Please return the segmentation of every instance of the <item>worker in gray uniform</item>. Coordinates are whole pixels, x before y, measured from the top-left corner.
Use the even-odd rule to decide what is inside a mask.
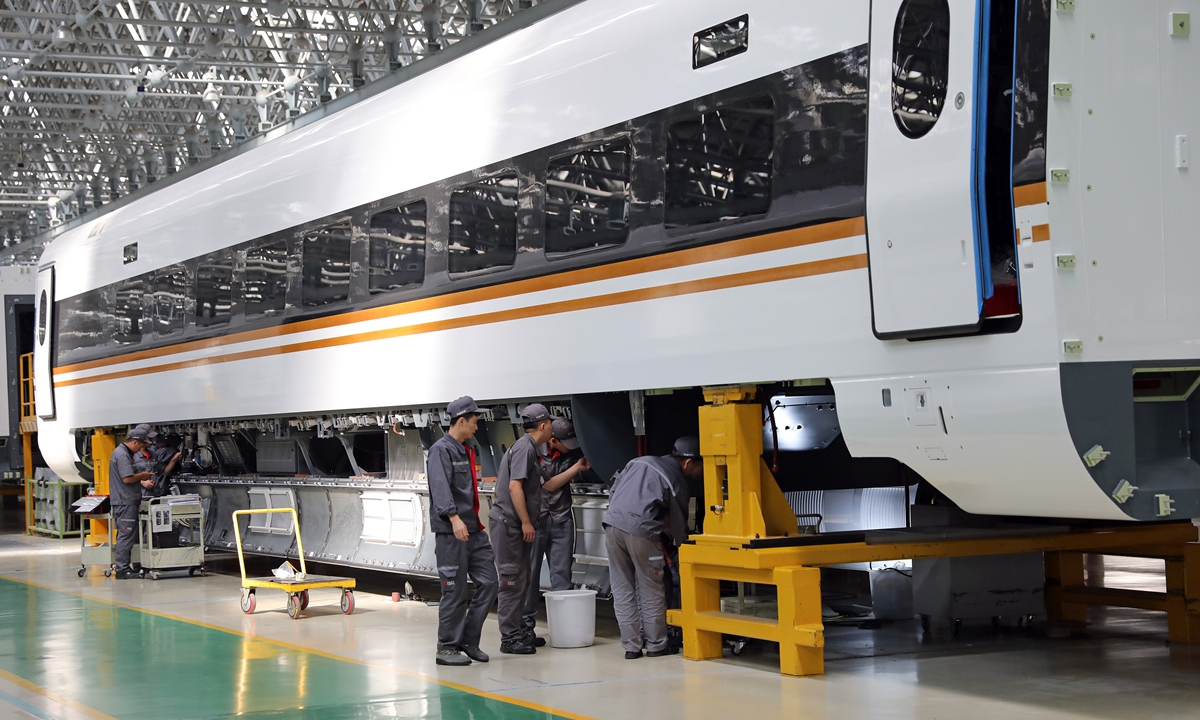
[[[170,478],[182,456],[181,452],[175,449],[164,434],[156,433],[154,440],[154,445],[147,450],[153,464],[154,482],[150,495],[154,497],[159,497],[169,493],[170,485]]]
[[[438,642],[435,662],[439,665],[459,666],[470,665],[472,661],[488,662],[490,657],[479,648],[482,627],[497,591],[495,556],[479,515],[478,479],[474,451],[465,443],[475,435],[481,410],[471,397],[465,396],[450,403],[446,410],[452,422],[445,435],[431,445],[428,452],[427,473],[430,496],[430,525],[435,534],[435,555],[442,592],[439,604]],[[474,596],[470,597],[467,584],[468,578],[475,584]]]
[[[528,587],[533,543],[536,538],[535,523],[540,513],[542,477],[539,449],[552,436],[552,418],[544,405],[535,403],[521,411],[521,420],[526,433],[511,446],[501,460],[492,508],[489,514],[492,545],[495,551],[499,583],[497,611],[501,635],[501,653],[532,654],[537,650],[524,636],[523,614]]]
[[[541,570],[544,557],[548,562],[551,590],[572,590],[572,570],[575,540],[575,527],[572,511],[571,484],[590,468],[581,448],[572,423],[564,418],[552,418],[552,435],[547,444],[547,450],[541,459],[543,472],[542,499],[537,525],[537,535],[533,544],[528,591],[526,598],[523,622],[525,641],[536,647],[544,646],[546,640],[535,635],[536,618],[541,598]]]
[[[109,470],[109,493],[112,516],[116,531],[115,553],[116,579],[126,579],[137,577],[131,565],[131,552],[137,541],[138,512],[143,489],[153,488],[153,475],[143,454],[156,434],[149,425],[141,424],[129,432],[128,438],[114,449],[110,457]]]
[[[668,641],[664,576],[667,570],[667,543],[678,545],[687,538],[688,480],[703,479],[703,465],[697,437],[684,437],[676,440],[671,456],[635,458],[626,465],[611,490],[609,507],[603,519],[614,606],[626,659],[641,658],[644,646],[646,657],[657,657],[678,652]]]

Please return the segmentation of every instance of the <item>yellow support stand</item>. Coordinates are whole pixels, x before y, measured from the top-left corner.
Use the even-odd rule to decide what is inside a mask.
[[[1032,552],[1045,552],[1047,610],[1050,618],[1084,624],[1088,605],[1130,607],[1167,612],[1170,641],[1200,644],[1200,545],[1196,526],[1189,523],[1147,524],[1012,536],[950,540],[915,539],[875,544],[863,542],[826,543],[770,542],[771,538],[795,537],[798,533],[796,518],[762,458],[762,412],[752,387],[704,389],[707,405],[700,409],[700,443],[705,465],[706,514],[703,533],[680,549],[681,609],[668,611],[668,622],[683,629],[684,657],[696,661],[722,658],[722,634],[780,643],[780,673],[793,677],[824,674],[820,581],[821,566],[901,559],[956,557]],[[1167,590],[1161,593],[1084,586],[1083,553],[1165,558]],[[720,581],[774,585],[777,589],[778,620],[721,612]]]
[[[787,675],[803,675],[823,672],[823,627],[821,621],[820,570],[802,567],[763,567],[754,560],[758,551],[740,547],[752,540],[797,535],[797,520],[762,456],[762,407],[754,401],[755,387],[705,388],[706,406],[700,408],[700,446],[705,465],[705,498],[709,506],[704,519],[704,534],[694,538],[695,544],[682,547],[680,555],[682,610],[673,616],[683,628],[685,657],[696,661],[722,657],[722,633],[766,639],[781,643],[781,669]],[[721,612],[719,592],[721,580],[775,585],[778,590],[779,622]]]
[[[116,438],[106,430],[100,429],[93,432],[91,446],[93,462],[95,494],[105,495],[109,494],[110,485],[109,470],[109,461],[113,452],[116,448]],[[108,520],[91,519],[90,524],[90,531],[87,539],[89,544],[97,546],[109,542],[109,533]]]
[[[20,385],[20,414],[19,431],[21,435],[24,468],[23,479],[25,502],[25,521],[26,533],[30,535],[34,534],[34,503],[32,487],[34,478],[33,455],[33,437],[37,431],[33,390],[33,353],[27,353],[19,357]]]

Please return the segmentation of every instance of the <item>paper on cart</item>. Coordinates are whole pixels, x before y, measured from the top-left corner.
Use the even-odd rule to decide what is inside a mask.
[[[273,574],[279,579],[284,580],[291,580],[296,579],[303,580],[306,574],[298,571],[286,560],[280,567],[273,570]]]

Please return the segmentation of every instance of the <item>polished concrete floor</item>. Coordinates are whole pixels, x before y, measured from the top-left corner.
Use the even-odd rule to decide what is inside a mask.
[[[241,613],[236,562],[216,561],[210,577],[114,581],[95,572],[78,578],[78,542],[0,534],[0,718],[218,718],[236,716],[271,718],[641,718],[1061,718],[1200,717],[1200,650],[1165,643],[1165,617],[1138,611],[1097,612],[1084,635],[1052,640],[1039,626],[1028,632],[984,623],[964,625],[957,639],[943,626],[924,636],[915,622],[891,623],[875,630],[840,624],[827,629],[827,676],[794,680],[777,675],[778,655],[768,647],[748,647],[740,657],[700,663],[673,657],[625,661],[611,621],[601,620],[595,647],[569,650],[545,649],[531,657],[499,655],[495,617],[486,626],[484,648],[494,660],[466,668],[440,668],[432,662],[437,608],[418,602],[392,602],[387,593],[403,584],[398,577],[369,575],[352,617],[339,613],[337,591],[314,591],[308,614],[295,622],[285,614],[283,593],[261,592],[255,615]],[[1128,563],[1103,569],[1109,585],[1162,589],[1161,566]]]

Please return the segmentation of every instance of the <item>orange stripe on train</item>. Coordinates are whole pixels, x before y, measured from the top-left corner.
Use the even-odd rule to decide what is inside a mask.
[[[336,347],[421,334],[552,315],[569,312],[614,306],[636,302],[767,283],[866,268],[868,264],[866,253],[824,260],[615,293],[407,326],[296,343],[205,358],[167,363],[159,365],[56,382],[54,387],[59,388],[237,361]]]

